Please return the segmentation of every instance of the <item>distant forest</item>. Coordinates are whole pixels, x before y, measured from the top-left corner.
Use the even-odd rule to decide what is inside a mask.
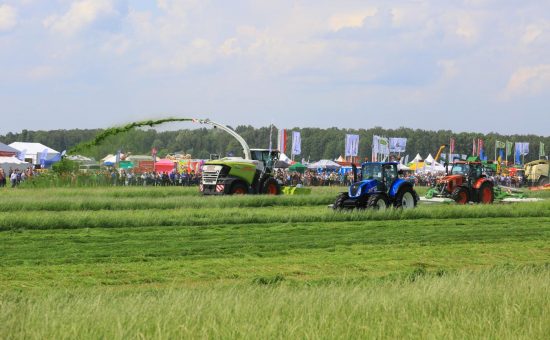
[[[472,150],[472,139],[481,137],[485,144],[485,152],[491,160],[494,156],[495,141],[530,142],[530,153],[525,157],[525,161],[538,159],[540,142],[544,143],[547,151],[550,150],[550,137],[531,135],[504,135],[493,133],[486,134],[476,133],[454,133],[449,130],[430,131],[410,128],[386,129],[375,127],[370,129],[308,128],[299,128],[289,129],[286,154],[290,156],[291,140],[291,131],[301,131],[302,153],[294,158],[307,160],[332,159],[344,154],[345,134],[360,134],[359,158],[371,157],[371,151],[373,135],[408,138],[407,150],[403,155],[409,154],[411,160],[418,152],[423,158],[430,153],[434,156],[440,145],[449,143],[449,138],[454,137],[456,141],[455,154],[470,154]],[[178,153],[191,154],[193,158],[208,158],[210,154],[218,154],[223,156],[231,154],[241,155],[239,143],[227,133],[214,129],[186,129],[175,131],[158,131],[150,129],[138,129],[110,137],[102,144],[81,154],[99,159],[108,154],[114,154],[118,150],[135,154],[150,154],[152,148],[157,148],[159,156],[163,157],[169,153]],[[17,141],[24,142],[38,142],[57,150],[68,150],[79,143],[89,141],[103,130],[99,129],[72,129],[68,130],[34,131],[24,130],[19,133],[9,133],[0,137],[0,141],[7,144]],[[234,129],[246,140],[251,148],[269,148],[270,127],[255,128],[251,126],[238,126]],[[277,128],[272,129],[272,147],[277,148]]]

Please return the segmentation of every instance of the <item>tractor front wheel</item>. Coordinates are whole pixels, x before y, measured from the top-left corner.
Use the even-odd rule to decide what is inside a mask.
[[[371,196],[370,196],[367,202],[367,207],[370,208],[374,210],[384,210],[389,206],[389,202],[385,194],[375,194]]]
[[[417,203],[415,194],[412,188],[411,188],[407,186],[407,187],[401,189],[396,196],[394,203],[394,207],[396,208],[409,209],[416,207]]]
[[[268,178],[263,185],[263,190],[261,191],[265,194],[272,195],[279,195],[281,192],[281,188],[278,182],[273,178]]]
[[[347,193],[343,192],[345,193],[340,193],[337,197],[333,205],[333,210],[340,210],[344,209],[344,201],[345,201],[350,198],[349,197],[348,193]]]
[[[452,195],[452,199],[458,204],[467,204],[469,201],[469,197],[467,189],[463,187],[458,187],[453,191]]]
[[[494,200],[494,196],[493,187],[490,183],[486,182],[482,184],[478,190],[478,202],[484,204],[492,204]]]
[[[230,194],[235,195],[243,195],[248,193],[248,188],[244,183],[240,182],[235,182],[231,187]]]

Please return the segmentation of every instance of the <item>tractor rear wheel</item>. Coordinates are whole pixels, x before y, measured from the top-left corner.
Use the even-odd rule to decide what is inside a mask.
[[[458,204],[467,204],[469,201],[469,195],[467,189],[463,187],[457,187],[453,192],[451,196],[452,199]]]
[[[494,198],[493,185],[488,182],[486,182],[482,184],[478,190],[477,195],[478,193],[478,202],[484,204],[492,204],[494,200]]]
[[[345,201],[350,198],[349,197],[348,193],[344,192],[338,195],[333,205],[333,210],[340,210],[344,209],[344,201]]]
[[[263,194],[274,195],[279,195],[281,192],[281,188],[278,182],[273,178],[269,178],[264,182],[262,192]]]
[[[396,208],[409,209],[416,207],[417,203],[416,196],[412,188],[407,186],[407,187],[401,189],[396,196],[394,203],[394,207]]]
[[[248,188],[244,183],[240,182],[235,182],[231,187],[230,194],[235,195],[243,195],[248,193]]]
[[[372,209],[375,210],[384,210],[389,206],[389,202],[386,195],[384,194],[375,194],[371,196],[370,196],[367,202],[367,207]]]

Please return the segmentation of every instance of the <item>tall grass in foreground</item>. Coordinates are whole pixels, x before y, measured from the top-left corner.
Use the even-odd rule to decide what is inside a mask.
[[[420,274],[402,280],[383,282],[373,282],[362,285],[337,284],[322,286],[296,287],[277,280],[267,281],[256,280],[247,285],[228,287],[181,288],[177,287],[159,289],[130,287],[126,290],[103,288],[61,290],[55,289],[28,291],[4,291],[0,293],[0,339],[63,339],[86,338],[128,339],[141,338],[166,339],[191,338],[331,338],[342,339],[365,338],[435,338],[457,339],[480,338],[507,339],[545,339],[550,333],[550,272],[546,266],[538,269],[506,269],[427,276]]]

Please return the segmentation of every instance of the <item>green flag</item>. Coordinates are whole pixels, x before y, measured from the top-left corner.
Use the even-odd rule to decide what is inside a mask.
[[[506,156],[508,156],[512,155],[512,153],[513,143],[508,141],[506,141]]]
[[[497,139],[495,146],[497,149],[500,148],[505,148],[506,146],[505,142],[499,141]]]
[[[541,157],[546,156],[545,150],[544,147],[544,143],[540,142],[539,152],[539,156]]]

